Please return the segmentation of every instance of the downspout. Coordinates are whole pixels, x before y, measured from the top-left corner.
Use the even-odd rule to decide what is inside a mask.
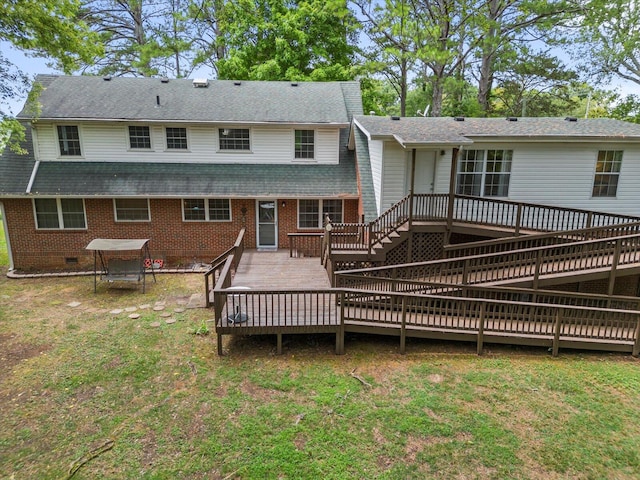
[[[13,258],[8,228],[6,214],[4,207],[4,203],[0,202],[0,216],[2,217],[2,221],[8,254],[9,266],[9,272],[13,271],[15,267],[14,266]]]
[[[416,150],[414,147],[412,150],[411,162],[410,181],[409,204],[409,215],[408,224],[409,230],[411,230],[413,219],[414,192],[415,190],[415,174],[416,154]]]
[[[39,168],[40,162],[41,161],[37,160],[34,165],[30,179],[26,189],[26,194],[30,194]]]
[[[453,220],[453,213],[455,201],[455,190],[457,171],[458,157],[463,148],[462,144],[459,147],[452,150],[452,156],[450,177],[449,193],[447,215],[447,224],[445,238],[445,245],[449,245],[451,235]]]

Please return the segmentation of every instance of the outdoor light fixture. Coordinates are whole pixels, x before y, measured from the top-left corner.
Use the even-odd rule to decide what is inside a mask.
[[[281,205],[283,209],[284,208],[286,207],[286,202],[284,201],[283,200]]]

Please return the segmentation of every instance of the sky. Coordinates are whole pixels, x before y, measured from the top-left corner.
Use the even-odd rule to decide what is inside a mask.
[[[62,72],[56,70],[47,65],[47,60],[42,58],[28,57],[21,52],[15,49],[7,42],[0,42],[0,50],[5,57],[14,64],[18,66],[22,71],[33,78],[36,74],[62,74]],[[598,85],[599,89],[614,90],[623,97],[630,94],[640,95],[640,85],[620,79],[614,81],[609,85]],[[12,113],[15,115],[21,110],[24,103],[25,98],[16,98],[7,102]],[[192,77],[201,76],[195,71]]]

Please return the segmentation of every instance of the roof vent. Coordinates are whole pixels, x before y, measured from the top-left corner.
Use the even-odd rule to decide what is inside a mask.
[[[465,117],[459,116],[455,117],[454,116],[454,121],[460,122],[464,122],[465,121]]]
[[[577,118],[575,117],[565,117],[565,119],[564,120],[568,122],[577,122]]]
[[[398,121],[400,120],[400,117],[398,116],[391,116],[391,120]]]
[[[111,81],[112,77],[109,75],[107,75],[103,77],[103,80],[106,81]]]
[[[240,81],[235,81],[232,83],[236,86],[239,86],[243,83]]]
[[[507,117],[506,120],[510,122],[517,122],[518,120],[518,118],[516,117]]]
[[[193,81],[193,86],[197,88],[204,88],[208,87],[209,83],[208,79],[204,78],[195,78]]]
[[[160,80],[161,83],[169,83],[169,78],[165,76],[166,77],[162,77]]]
[[[369,110],[369,115],[371,116],[375,116],[376,114],[376,112],[372,110],[370,112]]]
[[[298,83],[296,82],[292,82],[291,85],[293,87],[297,87],[298,85]]]

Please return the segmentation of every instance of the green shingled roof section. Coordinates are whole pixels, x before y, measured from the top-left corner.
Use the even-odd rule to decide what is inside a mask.
[[[357,166],[360,180],[361,195],[361,199],[363,206],[365,221],[368,222],[378,217],[377,212],[374,187],[368,145],[368,141],[365,134],[356,126],[354,126],[354,134]]]
[[[282,198],[317,197],[341,197],[356,198],[358,194],[354,161],[348,160],[336,165],[250,164],[145,163],[101,162],[44,162],[40,164],[32,190],[32,195],[43,196],[52,195],[89,197],[93,196],[120,197],[136,196],[149,197],[217,196],[224,197],[278,197]]]
[[[44,87],[39,99],[42,106],[40,119],[132,120],[156,121],[266,123],[338,124],[347,125],[353,114],[362,113],[362,106],[358,111],[356,98],[360,96],[359,82],[274,82],[210,80],[207,88],[196,88],[189,79],[172,79],[165,83],[156,78],[115,77],[107,81],[97,76],[53,76],[41,75],[36,78]],[[24,111],[18,117],[28,118]]]
[[[30,125],[25,125],[26,130],[25,133],[26,141],[22,143],[22,148],[26,149],[28,153],[24,155],[17,154],[6,147],[0,158],[0,196],[24,195],[28,185],[35,163],[33,152],[31,129]]]
[[[640,125],[613,119],[578,119],[574,121],[568,121],[563,118],[546,118],[520,117],[515,121],[510,121],[504,118],[466,118],[462,122],[449,117],[430,118],[418,117],[405,117],[394,119],[390,117],[358,116],[354,118],[373,138],[395,138],[402,144],[454,144],[496,138],[510,138],[522,140],[555,139],[562,141],[569,139],[595,139],[640,142]]]

